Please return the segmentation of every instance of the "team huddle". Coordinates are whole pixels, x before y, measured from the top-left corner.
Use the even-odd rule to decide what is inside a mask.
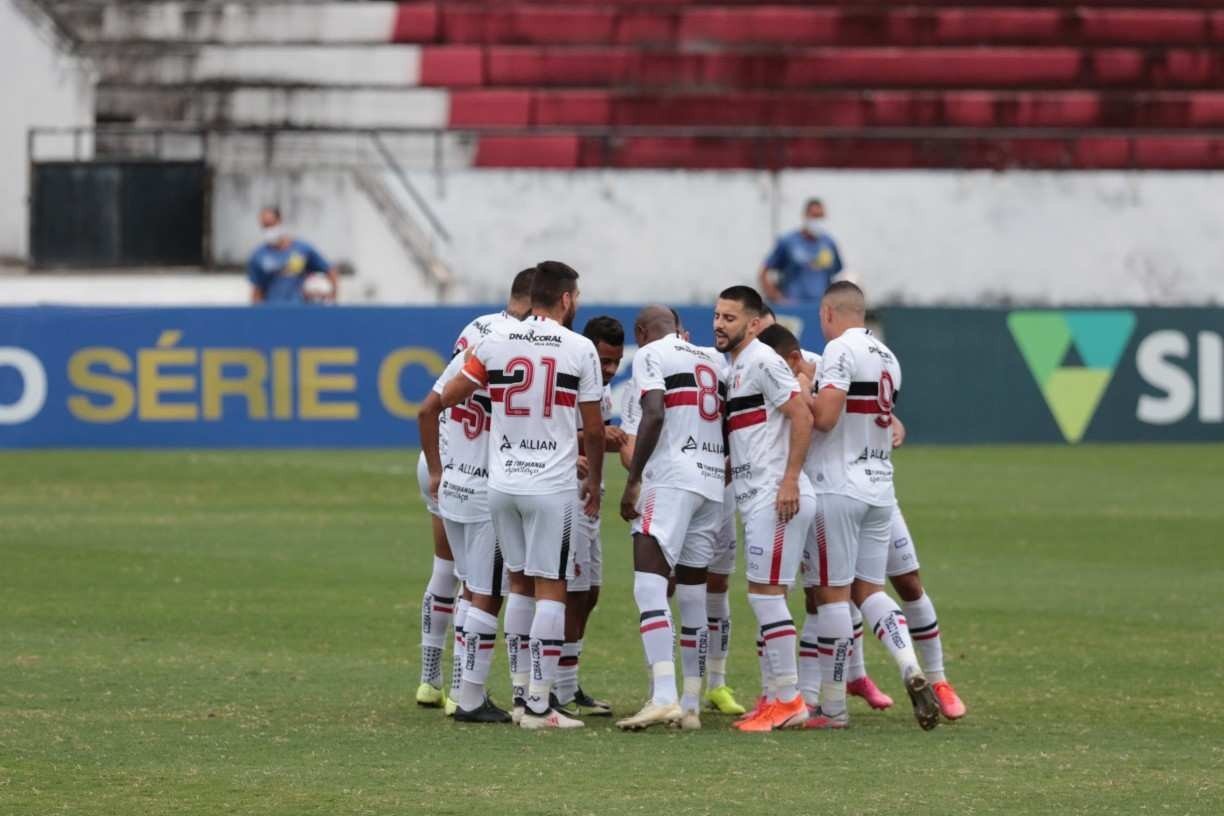
[[[921,728],[964,716],[965,707],[945,677],[937,615],[919,580],[917,557],[893,489],[892,449],[904,441],[904,427],[892,412],[902,383],[897,357],[866,329],[864,293],[848,281],[830,285],[819,310],[826,346],[823,357],[804,351],[751,287],[735,286],[721,292],[714,309],[715,348],[692,345],[675,311],[660,305],[641,310],[632,331],[638,345],[618,427],[613,425],[610,383],[622,361],[626,332],[613,318],[594,318],[579,335],[571,329],[578,306],[578,272],[549,260],[516,275],[506,311],[473,319],[455,342],[454,355],[422,406],[418,480],[433,519],[435,556],[421,610],[422,668],[417,703],[444,707],[458,722],[515,723],[526,729],[580,728],[584,716],[612,714],[611,705],[584,693],[578,677],[585,627],[603,584],[600,527],[605,453],[616,453],[629,474],[618,512],[631,525],[638,624],[650,678],[650,697],[640,711],[616,723],[624,731],[666,725],[688,730],[701,728],[701,709],[739,716],[734,727],[750,732],[789,728],[840,729],[848,726],[847,696],[858,696],[879,710],[893,703],[866,675],[860,641],[865,623],[893,656]],[[742,524],[749,602],[756,619],[761,694],[748,712],[725,683],[731,627],[729,580],[738,559],[736,513]],[[502,607],[513,711],[498,708],[486,691]],[[801,580],[807,615],[800,633],[789,613],[786,593]],[[455,640],[449,694],[442,689],[442,655],[450,628]],[[902,600],[900,607],[883,589],[887,577]],[[680,626],[677,633],[668,596],[674,593]],[[680,683],[673,654],[679,642]]]

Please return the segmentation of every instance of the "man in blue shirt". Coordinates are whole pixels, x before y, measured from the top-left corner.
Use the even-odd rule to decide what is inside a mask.
[[[264,240],[251,256],[248,265],[248,277],[252,285],[251,303],[302,303],[308,301],[303,292],[303,282],[312,274],[323,274],[331,281],[331,291],[326,300],[334,301],[338,290],[338,275],[316,249],[306,242],[292,238],[284,229],[279,208],[265,206],[259,217]]]
[[[760,270],[759,280],[767,299],[776,303],[803,302],[819,302],[834,276],[842,271],[843,264],[837,245],[823,227],[825,212],[822,200],[813,198],[805,203],[802,229],[781,236]]]

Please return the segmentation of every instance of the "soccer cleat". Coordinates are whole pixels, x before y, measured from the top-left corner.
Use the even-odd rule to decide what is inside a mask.
[[[512,705],[512,722],[516,725],[520,724],[521,719],[526,711],[526,705],[524,699],[520,697],[514,697]]]
[[[736,720],[736,724],[744,722],[755,717],[765,709],[771,703],[765,695],[760,695],[756,700],[754,707],[742,715]]]
[[[681,718],[676,724],[682,730],[690,731],[702,729],[699,711],[693,710],[684,712]]]
[[[578,707],[581,714],[587,716],[611,716],[612,712],[611,704],[605,701],[594,698],[584,692],[582,688],[578,687],[574,698],[574,702]]]
[[[732,715],[742,715],[746,713],[746,709],[735,700],[733,690],[726,685],[707,691],[704,697],[707,709],[716,711],[723,714]]]
[[[634,731],[643,730],[654,725],[667,725],[677,722],[682,719],[683,713],[678,703],[662,705],[649,702],[636,715],[616,721],[617,728],[627,731]]]
[[[445,696],[440,689],[428,683],[421,683],[416,692],[416,701],[419,706],[435,708],[442,707],[444,703]]]
[[[445,700],[443,708],[444,710],[445,716],[450,717],[454,716],[459,707],[456,701],[448,696]]]
[[[550,702],[550,707],[555,710],[568,717],[573,718],[581,716],[581,711],[575,699],[565,703],[561,703],[554,695]]]
[[[915,718],[923,730],[932,730],[938,725],[941,712],[937,700],[930,684],[920,670],[914,669],[905,677],[905,685],[914,708]]]
[[[868,676],[864,676],[858,679],[848,682],[846,688],[848,694],[862,698],[873,710],[884,710],[892,706],[894,702],[892,698],[880,690]]]
[[[957,694],[955,690],[947,680],[941,680],[932,685],[933,692],[944,717],[950,720],[957,720],[964,716],[968,710]]]
[[[808,718],[808,708],[801,695],[797,695],[792,701],[788,702],[775,701],[769,704],[758,714],[736,725],[739,730],[747,732],[765,732],[790,728],[801,728]]]
[[[494,724],[502,724],[512,722],[511,714],[498,707],[486,696],[479,707],[470,711],[458,707],[453,717],[456,722]]]
[[[809,718],[804,724],[804,729],[823,730],[840,730],[848,727],[848,709],[833,715],[826,714],[817,706]]]
[[[551,709],[544,714],[536,714],[530,710],[525,711],[518,723],[521,728],[528,730],[536,730],[555,729],[564,730],[582,728],[585,724],[580,720],[568,717],[555,709]]]

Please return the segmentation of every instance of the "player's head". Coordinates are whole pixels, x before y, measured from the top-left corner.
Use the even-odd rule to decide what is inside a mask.
[[[622,324],[617,320],[609,316],[598,316],[588,320],[582,332],[595,346],[599,358],[604,385],[609,384],[615,376],[623,359],[625,334]]]
[[[676,309],[669,307],[669,309],[675,321],[676,330],[676,334],[686,342],[691,342],[691,337],[690,332],[684,328],[679,314]]]
[[[763,304],[761,315],[760,331],[777,323],[776,315],[773,309],[767,304]]]
[[[265,243],[271,245],[279,244],[285,238],[285,232],[279,207],[270,205],[262,207],[259,213],[259,222]]]
[[[821,231],[823,219],[825,218],[825,208],[821,199],[813,197],[806,200],[803,209],[803,227],[804,231],[812,235],[816,235]]]
[[[792,372],[798,376],[803,359],[799,343],[796,337],[790,330],[779,324],[773,324],[761,330],[757,336],[758,340],[774,349],[774,351],[786,361]]]
[[[756,290],[748,286],[738,285],[727,288],[721,292],[715,305],[714,324],[715,346],[719,351],[728,352],[738,351],[754,337],[760,327],[761,314],[764,308],[763,300]]]
[[[507,313],[521,320],[531,312],[531,290],[536,268],[531,267],[518,272],[513,281],[506,309]]]
[[[832,340],[842,335],[847,329],[865,326],[866,306],[864,292],[855,284],[848,281],[839,281],[830,285],[825,292],[820,305],[820,319],[822,332],[826,340]]]
[[[655,304],[644,307],[638,314],[635,320],[634,329],[635,341],[641,346],[665,337],[670,334],[677,334],[679,330],[679,321],[675,311],[669,307]]]
[[[566,264],[556,261],[542,261],[536,265],[531,285],[530,295],[532,311],[554,318],[568,328],[572,328],[578,305],[579,292],[577,283],[579,276],[578,272]]]

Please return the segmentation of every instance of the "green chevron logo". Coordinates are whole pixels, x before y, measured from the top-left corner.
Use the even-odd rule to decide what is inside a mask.
[[[1008,327],[1054,418],[1066,440],[1071,443],[1079,442],[1090,424],[1134,329],[1136,320],[1133,311],[1018,311],[1010,313],[1007,319]]]

